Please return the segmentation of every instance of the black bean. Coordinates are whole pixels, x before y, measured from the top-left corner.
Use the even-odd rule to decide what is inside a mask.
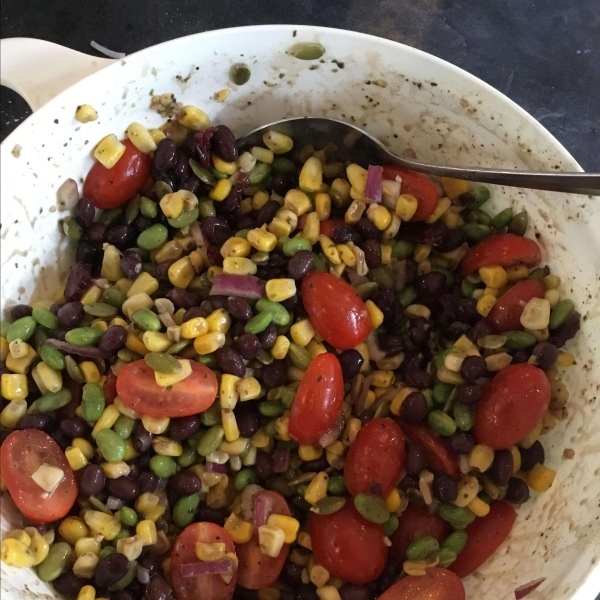
[[[397,309],[400,313],[399,304],[392,291],[387,289],[385,290],[379,290],[372,298],[373,301],[384,314],[386,319],[393,315]]]
[[[462,245],[466,241],[466,237],[463,231],[459,229],[453,229],[448,232],[448,234],[444,240],[436,245],[436,249],[440,252],[449,252],[456,249]]]
[[[301,583],[301,578],[303,567],[295,564],[290,561],[286,561],[281,572],[280,577],[289,585],[293,587]]]
[[[345,224],[339,224],[335,229],[333,233],[332,240],[337,244],[346,244],[352,242],[356,245],[362,246],[364,240],[360,235],[352,226]]]
[[[165,281],[165,282],[169,281],[168,274],[168,270],[173,263],[176,262],[174,258],[169,260],[166,260],[161,262],[156,265],[155,272],[155,277],[160,281]]]
[[[489,474],[493,482],[500,486],[507,485],[513,472],[514,460],[511,451],[507,449],[495,450],[493,463],[489,471]]]
[[[196,294],[182,288],[173,288],[167,293],[166,297],[173,302],[176,308],[183,308],[187,309],[200,304],[200,297]]]
[[[208,317],[210,313],[205,309],[199,306],[195,306],[190,308],[185,311],[183,318],[183,322],[199,317],[204,318]]]
[[[91,282],[92,274],[92,265],[88,262],[76,262],[72,267],[65,286],[64,295],[67,302],[80,300],[83,294],[88,288]]]
[[[136,217],[132,223],[132,225],[138,234],[150,228],[154,224],[154,220],[144,216],[140,214]]]
[[[359,373],[361,368],[364,363],[364,358],[357,350],[353,349],[345,350],[337,356],[341,366],[344,381],[349,381],[355,377]]]
[[[544,464],[545,458],[545,452],[541,443],[538,439],[530,448],[519,448],[521,456],[521,469],[525,471],[529,471],[537,464]]]
[[[155,492],[158,486],[158,480],[157,476],[149,471],[145,471],[140,474],[136,481],[140,489],[140,493],[151,493]]]
[[[256,221],[257,227],[261,227],[262,225],[270,223],[276,215],[280,208],[279,203],[273,200],[268,200],[260,209],[256,217]]]
[[[372,239],[367,239],[362,246],[362,249],[365,255],[365,260],[368,267],[372,269],[380,266],[382,261],[382,253],[380,244],[376,240]]]
[[[73,417],[60,420],[60,429],[71,439],[84,436],[89,427],[84,420],[79,417]]]
[[[132,245],[132,244],[136,237],[136,232],[133,227],[123,224],[119,224],[110,229],[107,234],[107,242],[122,250]]]
[[[419,486],[419,478],[415,475],[405,475],[399,483],[399,487],[404,491],[408,491],[409,489],[418,488]]]
[[[201,225],[202,230],[210,242],[216,246],[220,246],[232,236],[232,232],[230,227],[224,219],[219,217],[207,217],[202,220]]]
[[[215,523],[221,526],[225,523],[225,520],[228,514],[226,515],[223,509],[211,508],[205,504],[201,504],[196,515],[196,519],[199,523],[205,521]]]
[[[414,284],[414,289],[418,296],[437,296],[441,294],[446,290],[447,284],[446,274],[438,271],[432,271],[418,277]]]
[[[59,310],[57,316],[59,322],[62,327],[69,328],[76,328],[81,322],[85,315],[82,303],[78,301],[65,303]]]
[[[169,138],[164,138],[158,142],[152,161],[152,165],[153,169],[157,174],[161,175],[175,166],[177,159],[177,148],[174,141]]]
[[[409,335],[412,342],[417,346],[425,346],[429,341],[431,334],[431,325],[429,321],[423,317],[416,317],[411,320],[409,328]]]
[[[173,418],[170,420],[168,432],[168,437],[175,441],[183,441],[198,431],[201,425],[201,419],[196,415],[191,415],[185,417]]]
[[[31,316],[33,310],[31,306],[23,304],[19,304],[12,307],[10,312],[13,320],[17,320],[21,318]]]
[[[105,241],[106,237],[106,233],[107,229],[105,225],[99,222],[94,222],[89,225],[85,230],[88,240],[94,244],[101,244]]]
[[[179,190],[186,190],[194,194],[196,194],[200,188],[200,180],[193,174],[189,174],[182,180]]]
[[[51,305],[50,310],[55,316],[57,316],[61,306],[61,304],[57,303],[55,303]]]
[[[450,475],[442,471],[438,471],[434,475],[432,490],[435,497],[443,503],[453,503],[456,499],[458,495],[458,485]]]
[[[114,325],[107,328],[98,345],[100,349],[106,352],[116,352],[124,347],[127,336],[127,332],[125,328],[119,325]]]
[[[122,476],[115,479],[108,479],[106,483],[106,489],[109,495],[113,496],[125,502],[129,502],[135,499],[139,495],[140,491],[138,485],[128,477]]]
[[[128,251],[123,254],[121,261],[121,265],[124,276],[129,279],[135,280],[142,270],[142,259],[138,252]]]
[[[259,414],[254,403],[239,403],[239,401],[234,410],[239,431],[241,436],[246,438],[250,438],[260,429],[261,423]]]
[[[382,232],[378,229],[372,221],[366,217],[362,217],[359,221],[355,226],[356,230],[359,234],[365,241],[370,239],[375,240],[379,242],[382,236]]]
[[[70,440],[63,431],[59,428],[60,429],[55,429],[49,434],[64,452],[70,444]]]
[[[371,600],[373,596],[370,590],[367,586],[362,586],[349,584],[345,584],[340,588],[339,592],[342,600]]]
[[[485,376],[487,372],[487,367],[485,359],[480,356],[467,356],[461,364],[460,373],[463,378],[466,382],[472,383]]]
[[[234,343],[237,349],[244,359],[249,360],[256,357],[261,352],[261,344],[258,337],[254,334],[243,334],[236,338]]]
[[[136,600],[143,597],[143,589],[142,592],[138,597],[133,592],[128,589],[124,590],[118,590],[114,595],[114,600]],[[107,596],[102,596],[105,597]]]
[[[444,441],[448,449],[455,455],[467,454],[472,450],[475,445],[475,442],[472,435],[467,432],[457,432],[451,436],[445,438]]]
[[[319,600],[316,590],[315,586],[308,584],[304,584],[302,583],[296,587],[294,591],[294,600]]]
[[[521,364],[527,362],[530,356],[530,353],[528,349],[518,349],[511,352],[513,357],[512,364]]]
[[[456,397],[457,401],[468,406],[477,403],[481,399],[482,393],[482,389],[479,385],[463,383],[456,387]]]
[[[427,400],[421,392],[416,391],[410,393],[405,399],[401,406],[401,418],[409,423],[418,423],[422,421],[426,418],[428,410]]]
[[[212,144],[211,149],[214,153],[226,162],[234,162],[238,157],[238,151],[236,143],[236,139],[232,131],[226,125],[218,125],[213,135],[211,141]]]
[[[35,429],[49,433],[53,430],[55,423],[54,418],[48,414],[27,414],[18,421],[17,429]]]
[[[472,341],[476,341],[482,337],[493,334],[493,330],[490,324],[486,320],[482,319],[474,324],[469,332],[468,336]]]
[[[568,341],[574,337],[580,328],[580,320],[581,316],[579,312],[573,311],[566,319],[562,325],[553,331],[551,336],[547,341],[553,344],[559,348],[563,347],[566,343]]]
[[[252,316],[252,310],[250,306],[247,301],[242,298],[233,296],[227,298],[227,309],[230,314],[233,318],[245,321],[249,320]]]
[[[390,558],[386,564],[383,571],[374,583],[378,594],[382,594],[386,590],[394,583],[400,574],[402,567],[397,561],[392,558]]]
[[[215,246],[209,246],[207,249],[207,256],[211,265],[218,266],[223,266],[224,257],[221,255],[219,247]],[[258,268],[257,271],[258,274]]]
[[[423,389],[429,387],[431,383],[431,377],[425,370],[413,368],[406,370],[405,375],[405,380],[406,384],[410,387],[414,387],[419,389]]]
[[[98,465],[90,463],[81,470],[81,474],[79,478],[79,491],[82,495],[87,496],[97,495],[104,490],[105,482],[105,476],[102,468]]]
[[[95,208],[91,200],[84,196],[79,199],[77,203],[75,215],[77,220],[81,225],[85,227],[89,227],[92,223],[94,219],[95,215]]]
[[[287,373],[287,364],[285,360],[275,360],[269,365],[265,365],[262,376],[264,385],[269,388],[272,388],[284,385],[287,381],[288,376]]]
[[[222,372],[234,375],[241,378],[243,377],[246,371],[246,367],[242,355],[235,349],[227,347],[216,349],[215,356],[219,367]]]
[[[280,196],[284,196],[289,190],[294,188],[297,184],[297,178],[294,174],[290,173],[280,173],[273,176],[271,180],[271,187],[273,191]]]
[[[202,483],[196,475],[190,471],[181,471],[173,475],[169,480],[169,484],[176,493],[180,495],[185,495],[185,496],[193,494],[199,491],[202,487]]]
[[[476,309],[476,301],[472,299],[467,298],[463,298],[458,301],[456,309],[456,317],[459,321],[471,324],[476,323],[481,317]]]
[[[414,444],[407,447],[404,462],[405,469],[408,475],[419,475],[426,466],[427,464],[427,455],[424,447],[418,444]]]
[[[296,281],[300,280],[310,272],[313,270],[314,264],[314,255],[309,250],[301,250],[291,257],[287,265],[287,271],[289,276]]]
[[[530,493],[527,483],[520,478],[516,477],[511,477],[508,483],[505,498],[508,501],[513,503],[520,504],[528,500]]]
[[[160,565],[160,558],[157,556],[151,555],[147,555],[140,559],[139,562],[140,566],[147,570],[150,576],[152,576],[157,573]]]
[[[87,579],[77,576],[71,571],[66,571],[53,581],[53,586],[60,596],[69,599],[75,599],[83,586],[89,583]]]
[[[150,583],[146,587],[145,593],[148,600],[168,600],[172,595],[172,589],[165,579],[157,574],[151,578]]]
[[[179,151],[177,161],[173,169],[173,175],[181,181],[187,178],[191,171],[189,163],[189,156],[184,152]]]
[[[546,341],[537,343],[533,348],[532,354],[536,359],[538,367],[545,371],[547,371],[555,365],[559,354],[558,349],[555,345]]]
[[[257,451],[256,460],[254,467],[256,474],[260,480],[264,480],[268,479],[274,475],[274,467],[273,458],[266,452],[262,450]]]
[[[258,338],[260,342],[262,349],[268,350],[268,349],[272,348],[275,343],[278,334],[277,329],[274,323],[270,323],[268,327],[263,331],[258,334]]]
[[[319,458],[308,461],[304,461],[299,467],[300,471],[305,472],[318,472],[326,470],[329,466],[326,457],[325,452]]]
[[[430,244],[437,248],[440,244],[443,247],[446,240],[450,232],[447,226],[439,220],[430,224],[424,223],[422,229],[421,234],[423,243]]]
[[[134,428],[133,433],[133,444],[135,449],[139,452],[146,452],[152,447],[152,443],[153,435],[145,429],[141,421],[137,421]]]
[[[228,303],[228,297],[221,295],[214,295],[210,297],[210,302],[212,305],[212,310],[219,309],[227,309]]]
[[[81,239],[77,245],[75,259],[77,263],[88,263],[92,265],[96,268],[98,268],[102,262],[103,254],[102,246],[98,244],[93,244],[86,240]]]

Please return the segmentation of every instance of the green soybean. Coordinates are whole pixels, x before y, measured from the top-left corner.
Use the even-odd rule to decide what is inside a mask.
[[[103,332],[96,328],[90,327],[80,327],[71,330],[66,333],[65,338],[67,342],[77,346],[92,346],[98,343],[101,338],[102,338]]]
[[[127,527],[132,527],[136,525],[138,520],[137,514],[135,510],[129,507],[125,506],[121,508],[120,515],[120,519],[122,524]]]
[[[539,267],[530,272],[530,273],[528,278],[540,281],[549,274],[549,273],[546,268]]]
[[[556,304],[552,310],[550,315],[549,324],[549,329],[555,329],[562,325],[566,320],[570,316],[574,309],[574,304],[572,300],[568,299],[563,299]]]
[[[126,452],[126,446],[124,441],[116,432],[109,429],[102,429],[96,433],[96,443],[100,452],[108,462],[118,462],[123,460]]]
[[[49,310],[45,308],[39,307],[35,307],[32,312],[32,316],[38,324],[50,330],[58,329],[60,325],[57,317]]]
[[[366,300],[370,298],[378,289],[378,285],[374,282],[366,282],[355,287],[357,292],[360,295],[361,299]]]
[[[445,413],[439,410],[432,410],[427,417],[428,426],[433,432],[443,436],[448,436],[452,435],[456,432],[457,426],[453,419]]]
[[[276,491],[285,497],[291,497],[294,493],[283,476],[276,476],[267,481],[266,487],[268,489]]]
[[[170,354],[159,352],[150,352],[144,358],[145,362],[156,372],[168,374],[175,374],[181,371],[181,364],[175,357]]]
[[[493,225],[492,224],[492,218],[489,214],[484,211],[479,209],[475,209],[468,213],[465,220],[468,223],[477,223],[489,226]]]
[[[291,341],[287,356],[289,357],[293,365],[299,369],[306,370],[312,361],[312,357],[309,352],[306,348],[292,342]]]
[[[258,477],[254,470],[250,468],[242,468],[236,475],[234,479],[234,487],[236,491],[240,492],[244,490],[248,485],[252,484],[256,484],[258,481]]]
[[[192,523],[198,509],[200,502],[200,495],[197,493],[186,496],[183,496],[178,499],[173,509],[173,520],[175,524],[182,528],[186,527]]]
[[[9,323],[5,321],[1,321],[0,324],[0,336],[6,338],[7,336],[8,329],[10,325]]]
[[[271,164],[272,172],[275,174],[294,174],[297,172],[297,168],[294,162],[290,159],[286,157],[280,156],[275,156]]]
[[[99,557],[101,559],[114,553],[116,553],[116,548],[113,546],[106,546],[100,550]]]
[[[471,201],[468,205],[468,209],[475,209],[479,208],[489,200],[490,196],[490,192],[488,188],[484,186],[480,186],[475,188],[471,193],[474,198],[474,201]]]
[[[436,553],[438,560],[438,567],[446,568],[454,562],[457,558],[457,554],[452,550],[448,548],[440,548]]]
[[[198,445],[197,451],[200,455],[205,457],[218,448],[222,441],[224,436],[224,430],[222,426],[218,425],[214,425],[203,435]]]
[[[312,249],[312,245],[310,241],[303,237],[297,237],[290,239],[284,244],[283,248],[283,252],[285,256],[294,256],[298,252],[304,250],[310,251]]]
[[[472,411],[466,406],[462,404],[457,404],[454,409],[454,420],[458,429],[462,431],[468,431],[473,428],[474,422],[474,417]]]
[[[107,304],[114,307],[119,311],[127,298],[126,292],[123,290],[115,286],[111,286],[103,291],[102,296],[102,300]]]
[[[458,555],[464,548],[468,539],[468,534],[464,531],[456,531],[451,534],[446,538],[442,544],[442,547],[454,551]]]
[[[478,241],[487,237],[491,234],[491,230],[490,226],[478,223],[467,223],[462,226],[462,230],[470,241]]]
[[[79,366],[73,358],[69,355],[65,355],[64,360],[66,369],[68,374],[74,382],[79,383],[84,383],[85,379],[81,370]]]
[[[260,413],[267,417],[272,418],[276,418],[281,416],[285,413],[286,409],[282,402],[278,401],[264,401],[259,404],[259,409]]]
[[[270,165],[261,162],[257,162],[255,166],[248,174],[248,178],[250,185],[256,185],[260,183],[266,179],[270,175],[271,171]]]
[[[137,573],[137,561],[130,561],[128,571],[126,575],[121,579],[114,584],[108,587],[109,591],[117,591],[122,590],[129,586],[133,582],[136,577]]]
[[[439,550],[439,543],[436,538],[429,536],[423,536],[414,540],[408,547],[406,551],[406,558],[411,561],[416,561],[423,560]]]
[[[345,493],[347,488],[346,487],[345,481],[342,475],[335,474],[330,476],[328,483],[328,493],[335,495],[341,495]]]
[[[321,44],[315,42],[311,43],[306,43],[298,45],[292,52],[293,56],[299,59],[304,60],[316,60],[320,58],[325,54],[326,50]]]
[[[130,363],[143,358],[141,355],[133,351],[128,348],[123,348],[118,351],[117,355],[119,359],[126,363]]]
[[[51,545],[47,556],[37,567],[37,573],[39,578],[45,582],[51,582],[58,578],[67,566],[71,558],[73,551],[68,543],[64,542],[59,542]]]
[[[445,360],[448,355],[456,350],[452,347],[451,347],[439,352],[434,356],[433,360],[433,364],[436,369],[440,369],[444,366]],[[437,382],[437,383],[450,386],[450,393],[453,387],[452,384],[446,384],[443,382]],[[445,388],[439,392],[440,394],[445,393]],[[440,401],[441,404],[445,403],[445,400]]]
[[[513,217],[508,227],[508,232],[521,236],[525,235],[528,225],[528,215],[526,211],[522,211]]]
[[[213,403],[207,410],[202,413],[201,418],[202,424],[207,427],[211,427],[220,423],[221,421],[221,411],[219,403]]]
[[[131,531],[129,528],[125,527],[121,527],[116,537],[114,538],[113,543],[117,544],[116,543],[117,541],[121,539],[125,539],[131,536]]]
[[[181,455],[177,459],[177,463],[180,467],[185,468],[189,467],[194,463],[197,458],[197,453],[195,447],[187,446],[184,447]]]
[[[273,318],[272,313],[268,312],[261,312],[254,316],[248,321],[244,327],[244,332],[250,334],[256,334],[261,332],[265,330],[271,322]]]
[[[67,388],[63,388],[56,392],[50,392],[37,399],[36,404],[37,410],[41,413],[48,413],[57,410],[62,407],[67,405],[71,399],[71,393]]]
[[[298,386],[291,385],[284,387],[281,391],[281,401],[284,406],[289,409],[292,406]]]
[[[140,211],[142,215],[148,218],[153,219],[158,215],[158,207],[157,203],[146,197],[142,197],[140,205]]]
[[[461,291],[463,295],[467,298],[472,298],[473,294],[477,288],[477,284],[471,281],[468,278],[464,278],[461,283]]]
[[[202,427],[200,429],[190,436],[186,440],[187,445],[195,451],[202,437],[208,430]],[[219,409],[220,411],[220,406]]]
[[[6,338],[9,343],[18,339],[26,341],[32,336],[36,328],[37,324],[36,320],[31,316],[26,316],[14,321],[8,328]]]
[[[329,515],[334,513],[338,511],[343,508],[346,503],[346,498],[339,496],[327,496],[319,500],[313,505],[312,511],[319,515]]]
[[[239,86],[243,85],[248,82],[251,76],[251,71],[248,65],[244,63],[236,63],[231,67],[230,72],[230,79],[234,84]]]
[[[399,521],[398,517],[394,514],[390,514],[389,519],[383,524],[385,535],[389,538],[397,529],[399,525]]]
[[[141,329],[145,331],[160,331],[162,325],[160,320],[156,314],[150,310],[145,308],[139,308],[132,315],[132,321]]]
[[[150,251],[156,249],[165,243],[168,237],[168,230],[164,225],[156,224],[151,226],[151,227],[140,233],[137,239],[137,245],[142,249]]]
[[[51,368],[59,371],[65,369],[65,358],[63,354],[59,351],[44,344],[41,348],[39,353],[42,360],[45,363]]]
[[[397,295],[398,300],[404,308],[405,308],[411,304],[416,300],[417,296],[416,292],[412,286],[407,286],[402,289]]]
[[[98,221],[107,227],[109,227],[114,224],[120,219],[123,214],[123,209],[119,207],[101,211]]]
[[[386,266],[381,266],[374,269],[370,272],[370,278],[377,284],[380,289],[392,289],[395,283],[393,274],[390,269]]]
[[[537,341],[534,335],[528,332],[514,331],[503,332],[503,334],[507,339],[503,347],[508,350],[516,350],[530,347],[536,344]]]
[[[192,224],[193,222],[198,220],[199,213],[199,209],[196,205],[192,210],[187,211],[183,211],[178,217],[168,219],[169,225],[174,228],[179,229],[186,227]]]
[[[403,260],[408,258],[412,256],[414,251],[415,244],[407,240],[400,239],[395,242],[392,249],[392,257],[399,260]]]
[[[106,319],[111,318],[115,316],[117,312],[117,308],[107,303],[91,303],[84,306],[84,311],[88,314],[94,317],[99,318]]]
[[[427,388],[426,389],[422,389],[421,392],[425,398],[427,403],[428,410],[431,410],[434,406],[433,392],[431,389]]]
[[[386,505],[384,500],[372,494],[361,493],[354,497],[354,504],[359,513],[368,521],[379,524],[384,524],[389,519],[390,513]]]
[[[150,467],[155,474],[159,477],[166,478],[170,477],[175,474],[177,467],[175,460],[171,456],[154,455],[150,460]]]
[[[81,407],[82,417],[89,423],[95,423],[101,416],[105,408],[105,395],[102,387],[95,383],[87,383],[83,386]]]
[[[445,404],[448,400],[455,386],[452,384],[440,381],[436,381],[436,382],[433,388],[433,398],[436,403],[441,405]]]
[[[315,254],[313,259],[314,265],[315,270],[328,273],[329,271],[327,264],[325,260],[321,255]]]
[[[506,208],[493,217],[492,221],[492,225],[494,229],[499,230],[504,228],[508,226],[511,221],[513,217],[513,212],[511,208]]]
[[[439,516],[451,524],[456,529],[465,529],[476,517],[472,511],[465,507],[459,507],[453,504],[441,504],[439,510]]]
[[[273,418],[267,422],[263,427],[263,432],[269,437],[274,437],[277,433],[277,418]]]
[[[213,200],[202,200],[199,204],[199,209],[200,217],[202,218],[213,217],[217,215]]]
[[[66,219],[63,223],[63,231],[68,238],[73,241],[78,241],[82,238],[83,232],[83,228],[77,221],[74,217],[71,217]]]
[[[122,414],[118,418],[113,426],[113,430],[124,440],[128,439],[131,435],[133,431],[135,424],[135,420],[127,416]]]
[[[256,303],[256,310],[259,312],[267,312],[272,314],[272,320],[276,325],[283,326],[287,326],[291,319],[289,311],[278,302],[274,302],[267,299],[259,299]]]
[[[440,272],[444,274],[446,277],[446,281],[448,286],[452,285],[454,283],[455,279],[455,275],[448,269],[444,267],[440,266],[434,266],[433,268],[432,266],[432,271]]]

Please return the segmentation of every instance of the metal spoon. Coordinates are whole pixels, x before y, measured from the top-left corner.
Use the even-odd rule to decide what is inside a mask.
[[[435,165],[395,155],[374,137],[354,125],[336,119],[316,117],[304,117],[277,121],[260,127],[238,139],[238,144],[241,149],[262,144],[262,134],[268,130],[274,130],[292,137],[297,148],[310,144],[318,148],[333,143],[338,149],[338,160],[349,160],[365,167],[370,164],[385,165],[396,165],[427,174],[499,185],[600,196],[600,173],[568,172],[539,172],[505,169],[496,169],[477,167],[456,167]]]

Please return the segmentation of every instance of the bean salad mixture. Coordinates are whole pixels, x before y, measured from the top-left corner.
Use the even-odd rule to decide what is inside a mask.
[[[539,244],[527,236],[528,216],[508,208],[492,216],[486,209],[489,189],[453,179],[434,180],[403,168],[342,162],[336,146],[298,148],[283,132],[267,131],[263,145],[240,149],[227,125],[212,126],[206,114],[194,106],[177,107],[178,114],[155,130],[133,122],[122,141],[112,134],[99,141],[80,198],[76,182],[68,180],[59,192],[75,199],[74,214],[61,224],[77,256],[59,297],[11,307],[1,329],[1,488],[23,515],[24,525],[1,540],[1,560],[9,566],[31,568],[67,600],[347,600],[466,599],[462,579],[482,565],[504,541],[515,523],[517,507],[550,488],[557,472],[546,465],[541,437],[566,416],[567,394],[560,371],[576,361],[563,347],[579,330],[580,315],[561,291],[561,279],[543,265]],[[81,106],[77,116],[82,122],[95,118],[92,107]]]

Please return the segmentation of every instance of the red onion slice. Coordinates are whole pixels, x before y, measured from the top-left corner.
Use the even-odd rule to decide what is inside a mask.
[[[271,497],[262,494],[257,497],[254,508],[254,524],[257,530],[261,526],[266,524],[267,521],[272,509],[272,501]]]
[[[282,473],[288,470],[290,465],[290,448],[279,448],[275,450],[273,457],[274,471],[276,473]]]
[[[319,444],[324,448],[332,444],[339,436],[342,432],[344,427],[344,416],[340,413],[336,422],[332,429],[323,435],[319,440]]]
[[[530,582],[519,587],[514,590],[516,600],[520,600],[522,598],[526,596],[544,582],[546,578],[544,577]]]
[[[206,462],[206,464],[207,470],[212,472],[219,473],[227,473],[227,464],[220,464],[213,462]]]
[[[97,347],[89,346],[77,346],[55,338],[49,338],[45,343],[50,347],[69,354],[90,358],[109,358],[110,353],[104,352]]]
[[[382,203],[389,209],[395,211],[396,205],[401,192],[401,185],[400,181],[388,180],[384,179],[382,182]]]
[[[257,299],[264,298],[266,294],[265,290],[266,282],[258,278],[251,275],[241,275],[219,274],[215,276],[210,295],[234,296],[251,299]]]
[[[228,559],[219,560],[210,562],[200,562],[188,563],[181,566],[181,576],[184,578],[195,577],[208,574],[228,574],[233,572],[233,568],[232,561]]]
[[[382,195],[382,176],[383,168],[380,166],[369,165],[367,175],[365,191],[365,198],[369,200],[373,203],[381,203]]]
[[[137,579],[141,584],[146,585],[150,582],[150,574],[149,570],[145,568],[138,564],[137,567]]]
[[[200,222],[196,221],[191,224],[190,228],[190,232],[196,244],[200,247],[208,247],[209,243],[201,227]]]

